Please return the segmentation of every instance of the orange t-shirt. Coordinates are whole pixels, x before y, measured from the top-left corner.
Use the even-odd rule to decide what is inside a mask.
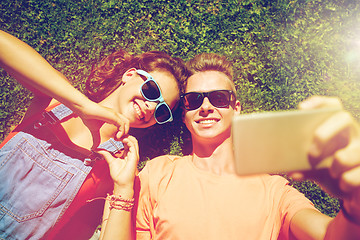
[[[163,156],[148,162],[139,175],[141,185],[137,215],[137,239],[182,239],[186,240],[197,239],[202,240],[237,239],[278,239],[279,235],[286,240],[288,236],[290,220],[298,210],[305,208],[315,209],[313,205],[305,196],[289,185],[287,180],[279,176],[261,175],[245,177],[240,177],[235,175],[219,176],[196,168],[189,157]]]

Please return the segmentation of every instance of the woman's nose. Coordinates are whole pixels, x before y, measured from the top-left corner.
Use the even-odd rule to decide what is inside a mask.
[[[146,114],[145,118],[147,121],[151,119],[151,117],[153,117],[156,107],[158,103],[158,102],[149,101],[145,101],[146,110],[145,108]]]

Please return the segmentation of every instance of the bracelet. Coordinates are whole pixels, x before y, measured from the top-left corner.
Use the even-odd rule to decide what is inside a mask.
[[[108,200],[110,205],[110,210],[112,209],[128,211],[130,212],[134,205],[134,198],[130,199],[125,199],[120,196],[112,195],[107,194],[106,200]]]
[[[360,220],[356,219],[348,213],[343,204],[343,200],[338,201],[340,202],[340,209],[342,212],[342,213],[346,220],[347,220],[352,223],[357,225],[360,226]]]

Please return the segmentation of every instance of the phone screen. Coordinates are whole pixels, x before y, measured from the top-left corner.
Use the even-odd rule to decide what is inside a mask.
[[[342,109],[335,108],[323,108],[325,109],[307,110],[300,110],[273,112],[268,112],[238,115],[233,118],[232,127],[233,148],[235,159],[235,166],[237,174],[242,175],[265,173],[282,173],[299,170],[309,170],[313,168],[308,160],[308,150],[312,142],[315,129],[326,119]]]

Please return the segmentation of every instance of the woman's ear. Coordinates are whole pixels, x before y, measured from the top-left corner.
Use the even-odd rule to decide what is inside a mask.
[[[185,123],[185,118],[186,108],[185,110],[182,106],[181,108],[181,114],[182,122]]]
[[[136,69],[135,68],[131,68],[127,70],[123,75],[122,79],[122,83],[125,83],[131,79],[136,73]]]

